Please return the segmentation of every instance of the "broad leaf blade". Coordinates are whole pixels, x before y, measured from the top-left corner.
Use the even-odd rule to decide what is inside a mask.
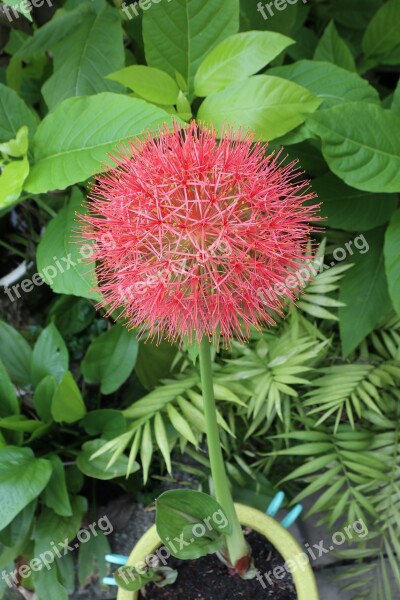
[[[117,153],[119,149],[149,129],[157,131],[158,126],[164,123],[170,125],[174,119],[164,111],[142,100],[121,95],[105,92],[94,96],[68,99],[59,105],[56,110],[45,117],[38,128],[34,141],[34,153],[35,163],[25,184],[25,189],[34,193],[39,193],[54,189],[63,189],[70,185],[87,179],[92,175],[108,168],[110,163],[109,152]]]
[[[188,83],[190,95],[192,93],[194,75],[199,65],[205,57],[220,41],[237,32],[239,25],[239,4],[238,0],[181,0],[170,2],[164,0],[159,3],[153,3],[150,10],[144,12],[143,19],[143,35],[146,57],[148,65],[165,71],[174,77],[176,70]]]
[[[256,75],[244,81],[233,84],[224,90],[212,94],[205,99],[200,107],[198,114],[199,120],[214,126],[220,134],[226,125],[255,131],[257,138],[268,141],[283,135],[304,122],[306,113],[314,112],[322,102],[315,95],[299,85],[278,77],[260,75]]]

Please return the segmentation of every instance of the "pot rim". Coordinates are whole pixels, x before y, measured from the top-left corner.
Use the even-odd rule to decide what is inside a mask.
[[[307,555],[292,534],[273,518],[254,508],[237,503],[234,504],[241,525],[249,527],[264,536],[276,549],[281,555],[285,562],[294,561],[301,555]],[[319,600],[317,587],[313,571],[308,560],[307,564],[297,567],[291,573],[293,578],[298,600]],[[141,562],[143,558],[152,554],[161,543],[154,524],[139,540],[130,554],[127,564],[132,566]],[[118,588],[117,600],[139,600],[138,592],[131,592]]]

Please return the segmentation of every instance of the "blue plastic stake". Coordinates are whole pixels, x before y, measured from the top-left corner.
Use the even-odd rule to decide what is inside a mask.
[[[105,557],[106,562],[108,562],[112,564],[121,565],[126,565],[126,564],[128,560],[128,556],[116,554],[106,554]]]
[[[114,577],[104,577],[103,580],[102,580],[105,585],[110,586],[118,586],[118,585],[115,580]]]
[[[301,504],[297,504],[284,518],[281,522],[281,525],[287,529],[295,522],[301,513],[303,509],[302,505]]]
[[[276,495],[272,500],[269,505],[265,513],[269,516],[274,517],[280,508],[285,498],[285,493],[281,491],[276,494]]]

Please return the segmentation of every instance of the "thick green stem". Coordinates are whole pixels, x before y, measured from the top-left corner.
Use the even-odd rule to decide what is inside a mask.
[[[219,503],[232,526],[232,534],[226,537],[226,545],[228,552],[228,559],[232,566],[249,554],[249,550],[236,514],[224,463],[219,434],[213,384],[211,355],[210,350],[210,343],[205,336],[200,345],[200,367],[206,425],[207,431],[208,448],[211,466],[211,470],[216,499]]]

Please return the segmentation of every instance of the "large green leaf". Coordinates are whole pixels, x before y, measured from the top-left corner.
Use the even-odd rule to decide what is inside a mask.
[[[41,332],[36,342],[33,352],[31,368],[33,385],[38,385],[42,379],[49,375],[54,376],[58,382],[61,380],[68,368],[68,351],[63,339],[54,324],[51,323]]]
[[[146,58],[149,65],[164,70],[174,76],[176,71],[185,79],[189,86],[190,93],[192,92],[194,75],[199,65],[205,57],[219,42],[238,31],[239,23],[239,0],[231,0],[175,0],[170,2],[164,1],[151,4],[151,10],[144,11],[143,20],[143,35]]]
[[[366,57],[378,57],[393,49],[400,43],[399,33],[400,29],[400,0],[388,0],[376,13],[366,29],[363,39],[363,47]]]
[[[96,338],[89,347],[81,365],[82,372],[86,382],[100,385],[101,393],[105,394],[109,394],[115,391],[124,383],[131,373],[135,365],[138,349],[138,344],[135,334],[121,325],[116,325]]]
[[[29,161],[24,157],[22,160],[13,161],[5,165],[0,175],[0,212],[12,206],[20,197],[24,184],[29,172]]]
[[[144,99],[157,104],[168,105],[175,105],[178,99],[179,91],[178,85],[174,79],[164,71],[143,65],[131,65],[125,68],[108,75],[108,79],[118,82],[136,93]]]
[[[19,409],[19,404],[17,396],[13,386],[8,374],[2,362],[0,360],[0,417],[6,417],[10,415],[17,414],[21,411]]]
[[[400,315],[400,208],[393,215],[385,235],[384,253],[385,259],[386,272],[388,280],[389,293],[394,307],[398,314]]]
[[[14,55],[14,58],[28,60],[38,53],[42,53],[53,48],[65,37],[74,31],[80,23],[85,13],[93,12],[93,7],[89,4],[84,2],[72,10],[67,11],[63,9],[58,9],[53,18],[39,28],[35,30],[34,34],[25,40]]]
[[[14,90],[0,83],[0,143],[8,141],[17,137],[18,130],[25,125],[28,127],[30,140],[32,138],[37,126],[37,119],[34,113],[27,106]]]
[[[230,84],[236,81],[245,79],[249,76],[256,73],[275,58],[290,45],[294,43],[292,39],[275,32],[248,31],[233,35],[223,41],[209,53],[200,65],[195,76],[195,93],[199,96],[205,96],[225,88]]]
[[[71,499],[72,517],[64,517],[59,515],[53,510],[49,508],[43,509],[37,520],[33,534],[33,538],[35,543],[35,556],[39,556],[43,552],[45,552],[51,549],[51,542],[55,543],[59,542],[72,541],[76,535],[80,527],[82,519],[87,509],[87,502],[85,498],[80,496],[73,496]]]
[[[138,356],[135,368],[135,372],[141,384],[148,390],[152,390],[159,384],[160,380],[170,375],[173,364],[177,354],[177,348],[167,341],[163,340],[159,343],[150,341],[146,342],[140,341]]]
[[[318,44],[314,54],[314,60],[319,61],[325,61],[333,63],[342,68],[355,72],[356,70],[355,60],[349,48],[344,40],[339,35],[333,21],[331,21],[326,28]]]
[[[67,371],[61,380],[55,392],[51,402],[51,413],[55,422],[63,423],[73,423],[83,418],[86,413],[86,408],[80,391],[70,371]]]
[[[335,22],[342,24],[351,29],[359,29],[364,30],[373,16],[379,6],[383,4],[384,0],[334,0],[330,7],[330,13]]]
[[[378,104],[380,101],[378,92],[366,81],[359,76],[331,63],[307,60],[302,60],[292,64],[271,69],[269,73],[292,81],[306,88],[311,92],[323,100],[322,108],[327,108],[336,104],[348,102],[359,101],[370,102]]]
[[[371,193],[365,192],[350,187],[330,172],[313,180],[313,191],[317,193],[319,199],[322,203],[320,212],[322,216],[326,218],[325,225],[333,228],[342,229],[346,231],[368,231],[387,222],[398,204],[397,194]]]
[[[142,100],[108,92],[104,92],[91,97],[73,98],[68,99],[58,106],[56,110],[45,117],[38,128],[34,141],[34,153],[35,163],[25,184],[27,190],[34,193],[39,193],[54,189],[63,189],[72,184],[85,180],[92,175],[106,169],[105,163],[110,152],[116,152],[120,146],[127,143],[148,129],[156,130],[158,125],[172,122],[172,117],[162,110]]]
[[[105,444],[105,440],[97,439],[84,443],[82,449],[77,458],[76,463],[81,472],[90,477],[103,480],[109,480],[118,477],[124,477],[138,470],[139,466],[137,462],[133,461],[128,464],[128,458],[123,454],[114,461],[112,465],[109,465],[110,456],[106,454],[102,454],[92,459],[92,455],[101,448]]]
[[[52,474],[44,492],[44,501],[47,506],[55,511],[58,515],[66,517],[72,516],[72,509],[66,485],[65,473],[64,466],[61,459],[57,455],[53,455],[48,458],[52,464]]]
[[[339,308],[340,331],[344,357],[348,356],[373,329],[377,324],[385,318],[391,309],[391,304],[388,292],[384,266],[383,251],[383,232],[380,228],[365,234],[369,249],[352,254],[350,261],[355,265],[346,274],[341,284],[339,298],[346,306]]]
[[[256,75],[244,81],[233,84],[223,91],[213,93],[205,99],[200,107],[198,114],[198,119],[213,126],[221,133],[225,125],[229,125],[255,131],[257,139],[270,140],[283,135],[304,122],[306,113],[314,112],[322,102],[316,96],[304,88],[294,83],[278,77],[260,75]]]
[[[101,300],[101,293],[92,290],[98,286],[94,266],[88,264],[88,260],[93,250],[91,246],[82,240],[82,245],[76,244],[77,217],[87,211],[83,206],[83,198],[81,192],[75,189],[69,202],[48,225],[37,249],[37,266],[42,278],[56,293],[72,295],[97,300]]]
[[[358,189],[373,192],[395,192],[400,191],[400,118],[392,112],[381,108],[373,104],[353,102],[339,105],[307,117],[307,127],[322,139],[322,152],[331,170],[349,185]]]
[[[104,91],[117,91],[121,87],[106,79],[105,75],[121,68],[124,63],[123,33],[120,16],[115,8],[106,5],[103,10],[86,14],[82,19],[80,25],[69,35],[62,40],[53,48],[54,64],[54,74],[47,80],[42,89],[43,96],[52,111],[61,101],[74,96],[86,96]]]
[[[24,387],[28,386],[31,382],[31,366],[32,350],[23,336],[11,326],[0,320],[0,359],[3,363],[11,379],[16,385]]]
[[[201,492],[189,490],[172,490],[163,493],[156,501],[156,521],[157,531],[162,541],[169,549],[172,555],[184,559],[195,559],[218,550],[223,542],[223,536],[231,534],[231,526],[221,507],[216,500],[207,494]],[[170,541],[180,539],[184,542],[178,545]]]
[[[52,470],[51,463],[44,459],[36,459],[31,449],[27,448],[18,448],[10,446],[8,447],[0,448],[0,526],[1,530],[8,525],[20,511],[24,509],[32,500],[36,499],[48,483]]]
[[[87,586],[88,581],[91,581],[95,577],[101,581],[108,573],[108,566],[106,562],[106,556],[110,551],[110,543],[109,545],[107,534],[102,531],[97,531],[86,543],[81,545],[79,549],[78,567],[79,581],[82,587]]]

